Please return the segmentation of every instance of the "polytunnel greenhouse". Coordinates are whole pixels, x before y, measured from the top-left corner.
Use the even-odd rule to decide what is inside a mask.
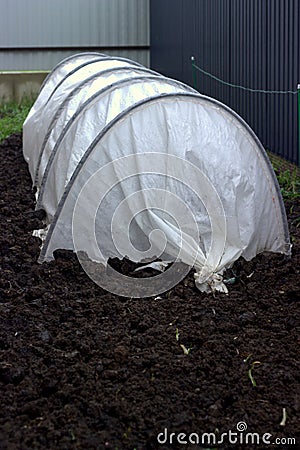
[[[109,258],[127,258],[139,263],[158,259],[169,263],[176,261],[195,269],[195,280],[200,290],[215,289],[224,290],[221,274],[240,257],[250,260],[261,252],[277,252],[290,255],[290,242],[284,206],[274,172],[264,149],[248,125],[234,112],[216,100],[202,95],[187,85],[163,76],[127,59],[95,53],[83,53],[69,57],[56,66],[46,79],[23,127],[23,151],[36,191],[36,209],[43,209],[46,213],[45,228],[34,233],[43,239],[39,262],[50,261],[56,249],[72,250],[87,255],[90,260],[106,265]]]

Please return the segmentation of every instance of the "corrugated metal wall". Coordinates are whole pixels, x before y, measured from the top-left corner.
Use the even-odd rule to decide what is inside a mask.
[[[151,30],[151,68],[193,85],[193,76],[190,57],[195,56],[197,65],[215,76],[230,83],[254,89],[282,91],[296,91],[300,76],[300,0],[163,0],[151,0],[150,16]],[[249,123],[261,140],[265,147],[293,162],[299,163],[297,99],[297,95],[287,94],[266,94],[237,89],[221,83],[197,71],[197,87],[200,92],[218,99],[233,108]]]
[[[149,65],[149,0],[0,0],[0,70],[49,70],[59,61],[72,53],[93,49],[105,53],[127,57],[135,60],[145,65]]]

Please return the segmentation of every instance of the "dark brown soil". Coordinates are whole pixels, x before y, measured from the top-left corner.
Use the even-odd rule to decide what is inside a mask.
[[[160,299],[126,299],[104,292],[88,278],[73,255],[60,251],[54,263],[38,265],[39,241],[32,236],[32,230],[39,227],[40,219],[34,211],[34,201],[29,174],[21,152],[21,135],[13,135],[0,145],[1,219],[0,248],[1,271],[0,290],[0,449],[112,449],[223,448],[231,447],[227,436],[222,444],[208,445],[206,439],[201,445],[202,433],[215,433],[218,440],[223,432],[236,432],[238,422],[247,422],[247,431],[237,436],[241,440],[247,433],[259,433],[260,445],[235,443],[231,448],[271,448],[262,441],[263,434],[271,433],[270,442],[284,438],[275,448],[300,448],[299,334],[300,252],[299,200],[287,205],[293,249],[291,260],[280,255],[260,256],[249,263],[239,262],[235,269],[239,273],[235,283],[229,286],[230,295],[206,295],[196,291],[191,275]],[[178,444],[177,438],[179,432],[199,434],[200,445]],[[160,446],[156,436],[165,430],[176,435]],[[297,444],[289,447],[287,438],[296,438]],[[180,343],[190,350],[186,356]],[[285,409],[286,421],[282,421]]]

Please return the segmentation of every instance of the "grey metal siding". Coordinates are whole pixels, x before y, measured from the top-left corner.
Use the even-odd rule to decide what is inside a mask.
[[[194,83],[190,57],[195,56],[197,65],[217,77],[229,83],[257,90],[296,91],[300,76],[300,0],[163,0],[150,0],[151,42],[151,68],[192,85]],[[235,110],[246,120],[256,133],[266,148],[292,161],[299,163],[297,111],[297,95],[287,94],[264,94],[231,87],[199,72],[197,72],[197,87],[200,92],[220,100]]]
[[[82,50],[94,49],[111,54],[116,54],[138,60],[143,64],[149,65],[149,0],[0,0],[0,70],[18,70],[51,69],[61,58]]]
[[[120,48],[111,49],[110,47],[80,47],[75,49],[61,50],[48,49],[38,50],[25,50],[6,52],[4,56],[0,48],[0,71],[29,70],[27,71],[38,70],[50,70],[54,67],[61,61],[72,54],[74,54],[90,50],[99,51],[108,55],[115,56],[119,56],[136,61],[149,68],[150,62],[149,50],[145,49],[129,48],[126,49]]]

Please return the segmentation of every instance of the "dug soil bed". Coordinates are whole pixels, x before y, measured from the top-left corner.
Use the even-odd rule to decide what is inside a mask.
[[[41,449],[111,449],[115,450],[227,448],[270,448],[262,439],[275,443],[274,448],[300,448],[299,335],[300,261],[300,199],[286,204],[293,250],[292,259],[279,255],[260,255],[250,262],[239,261],[230,277],[229,294],[210,295],[201,293],[195,288],[192,273],[176,287],[158,298],[134,299],[119,297],[106,292],[91,281],[82,269],[75,256],[68,252],[58,252],[55,261],[41,265],[37,263],[40,241],[31,234],[41,223],[40,216],[34,212],[34,199],[31,180],[22,153],[22,138],[18,133],[0,144],[1,216],[0,251],[1,269],[0,292],[0,449],[24,450]],[[249,441],[245,444],[246,433],[257,433]],[[130,264],[125,260],[123,270],[131,271]],[[296,438],[296,445],[288,446],[289,438]]]

